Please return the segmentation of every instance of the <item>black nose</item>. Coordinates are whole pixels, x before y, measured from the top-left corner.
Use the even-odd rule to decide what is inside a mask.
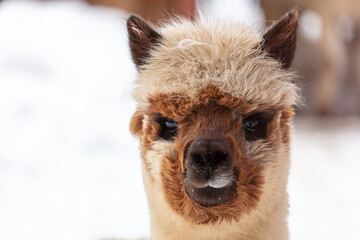
[[[229,147],[224,140],[220,139],[213,140],[211,139],[206,139],[199,137],[191,144],[189,148],[185,165],[186,169],[187,180],[196,187],[206,187],[209,181],[221,176],[226,176],[231,174],[232,162],[232,158],[230,152]]]

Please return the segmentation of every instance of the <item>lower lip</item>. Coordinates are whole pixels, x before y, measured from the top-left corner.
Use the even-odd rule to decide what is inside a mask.
[[[187,193],[192,200],[200,204],[201,206],[206,207],[216,206],[221,204],[224,203],[228,202],[235,197],[236,190],[234,192],[235,186],[233,185],[228,184],[228,185],[221,188],[216,188],[209,186],[204,187],[200,188],[195,187],[190,184],[189,183],[186,187],[186,189]]]

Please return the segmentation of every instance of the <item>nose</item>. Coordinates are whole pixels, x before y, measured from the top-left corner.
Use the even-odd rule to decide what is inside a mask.
[[[204,187],[211,186],[220,188],[221,187],[227,185],[232,175],[232,169],[233,161],[232,157],[230,153],[229,147],[223,139],[218,139],[214,140],[210,139],[206,139],[199,137],[191,144],[189,148],[185,165],[186,169],[186,177],[188,182],[194,186],[199,188]]]

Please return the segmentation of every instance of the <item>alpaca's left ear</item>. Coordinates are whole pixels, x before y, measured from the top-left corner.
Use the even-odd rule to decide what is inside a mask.
[[[158,44],[161,39],[161,35],[157,32],[144,21],[136,16],[132,15],[127,21],[127,28],[129,36],[129,41],[131,53],[134,62],[138,67],[144,64],[146,59],[149,55],[150,50],[154,45]]]
[[[266,52],[272,57],[281,62],[284,69],[289,68],[292,62],[296,48],[298,11],[297,7],[285,15],[278,21],[273,24],[266,32],[263,37],[262,49]]]

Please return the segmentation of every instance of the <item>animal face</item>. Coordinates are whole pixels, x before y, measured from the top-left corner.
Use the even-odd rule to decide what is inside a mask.
[[[142,156],[145,174],[149,177],[148,194],[158,194],[162,195],[166,205],[188,221],[196,223],[212,223],[223,220],[239,220],[243,214],[250,214],[253,210],[265,206],[271,198],[277,198],[277,188],[284,188],[286,184],[287,158],[289,138],[289,123],[293,114],[293,107],[297,98],[297,88],[292,82],[293,76],[288,70],[294,53],[297,12],[292,12],[282,19],[261,37],[239,25],[208,24],[203,22],[194,23],[183,20],[171,23],[163,28],[160,34],[137,17],[130,17],[128,24],[131,52],[139,73],[133,94],[138,103],[138,109],[131,120],[130,129],[133,134],[140,137]],[[158,193],[151,192],[151,189],[160,189]]]

